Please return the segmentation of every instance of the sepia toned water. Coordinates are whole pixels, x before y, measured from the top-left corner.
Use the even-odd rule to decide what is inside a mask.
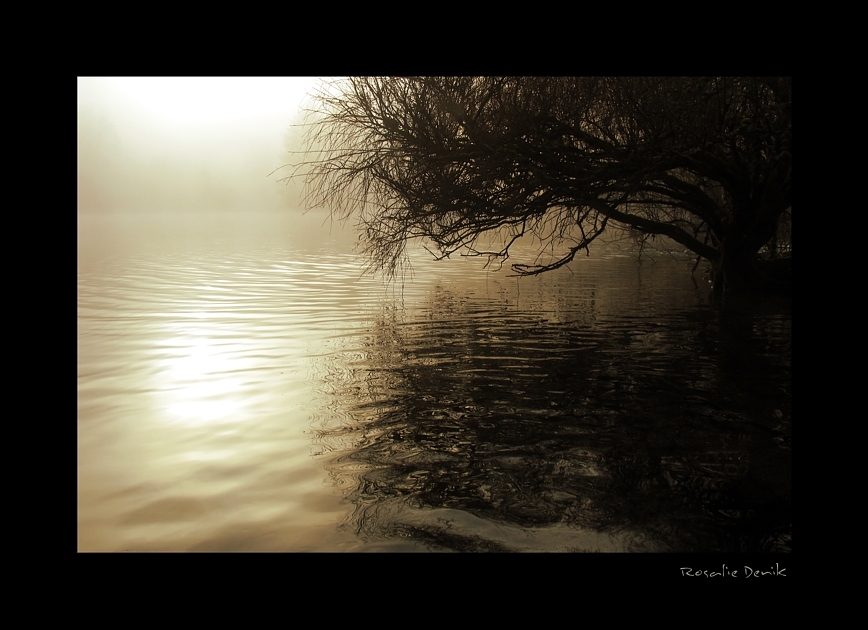
[[[791,551],[791,314],[786,301],[713,307],[706,280],[685,255],[658,253],[638,259],[635,252],[612,246],[550,274],[517,280],[506,271],[485,272],[479,259],[432,261],[426,253],[413,252],[413,275],[391,285],[361,274],[361,261],[341,242],[302,238],[285,221],[238,239],[236,229],[208,229],[197,223],[130,244],[122,242],[143,229],[129,226],[122,237],[95,219],[80,226],[78,290],[78,542],[80,551],[526,551],[739,552]]]

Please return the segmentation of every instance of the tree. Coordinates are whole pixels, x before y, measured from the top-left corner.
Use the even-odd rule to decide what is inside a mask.
[[[359,78],[325,84],[316,98],[315,118],[310,124],[306,157],[294,175],[304,174],[309,205],[326,207],[340,220],[356,215],[372,266],[393,274],[403,261],[407,242],[419,238],[433,245],[439,258],[458,252],[503,261],[509,258],[510,248],[522,236],[534,236],[550,256],[511,265],[518,275],[536,274],[566,265],[609,229],[629,229],[645,235],[664,235],[711,263],[716,291],[744,294],[769,288],[774,278],[765,259],[782,251],[781,233],[788,235],[791,216],[791,78],[742,78],[409,77]]]

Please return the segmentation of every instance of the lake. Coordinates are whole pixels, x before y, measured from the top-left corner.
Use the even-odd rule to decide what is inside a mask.
[[[789,301],[713,306],[707,279],[686,254],[658,250],[642,254],[617,244],[597,249],[565,268],[536,277],[512,278],[508,269],[484,270],[482,260],[457,257],[435,263],[422,249],[411,251],[412,273],[391,284],[362,274],[363,261],[351,253],[352,233],[306,231],[319,220],[287,215],[140,217],[79,217],[78,326],[78,546],[80,551],[501,551],[608,552],[790,552],[791,546],[791,311]]]

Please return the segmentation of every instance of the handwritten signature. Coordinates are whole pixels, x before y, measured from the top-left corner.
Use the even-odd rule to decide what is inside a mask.
[[[755,569],[745,565],[741,574],[738,568],[731,568],[724,564],[720,570],[715,569],[711,570],[707,569],[695,569],[691,567],[680,567],[681,576],[694,577],[747,577],[745,578],[768,576],[776,576],[786,577],[786,567],[781,568],[777,562],[774,566],[767,570],[763,569]]]

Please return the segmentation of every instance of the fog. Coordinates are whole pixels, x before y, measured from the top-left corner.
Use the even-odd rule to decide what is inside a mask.
[[[303,215],[300,185],[279,182],[288,170],[271,173],[293,159],[288,151],[301,149],[303,110],[317,77],[79,77],[78,82],[78,214],[80,255],[107,248],[122,249],[146,242],[157,243],[166,239],[212,240],[286,231],[289,239],[299,242],[337,235],[321,212]]]

